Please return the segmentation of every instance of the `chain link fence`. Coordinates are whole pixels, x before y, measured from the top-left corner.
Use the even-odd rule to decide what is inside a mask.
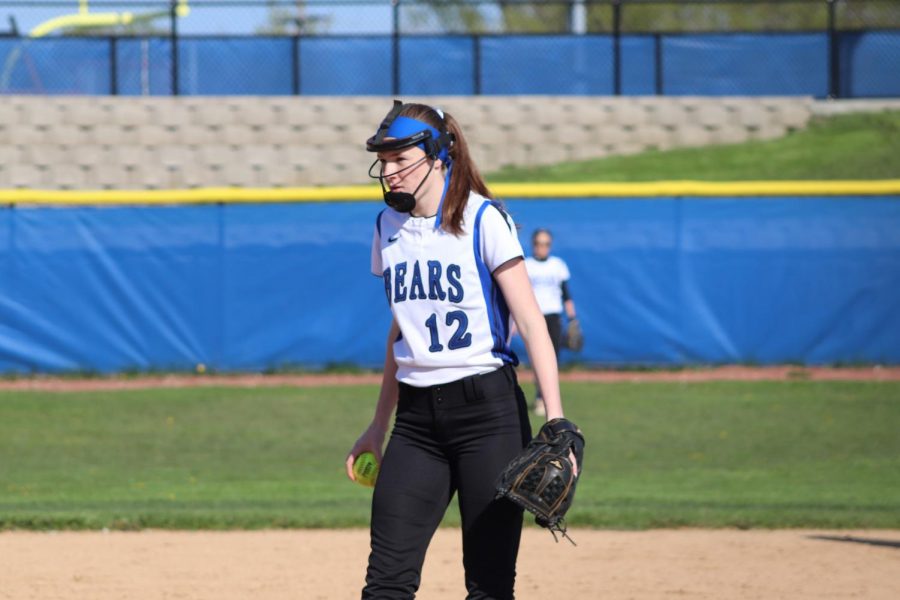
[[[0,20],[6,15],[6,30],[0,23],[0,94],[218,95],[223,94],[284,95],[435,95],[520,94],[626,95],[810,95],[818,97],[900,97],[900,4],[897,0],[678,0],[549,0],[545,2],[452,0],[174,0],[170,1],[0,0]]]

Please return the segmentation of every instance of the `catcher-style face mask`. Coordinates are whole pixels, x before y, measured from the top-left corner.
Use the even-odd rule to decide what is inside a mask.
[[[392,173],[385,173],[379,159],[374,161],[369,170],[369,176],[378,179],[383,191],[385,203],[399,212],[411,212],[415,207],[417,194],[431,173],[430,168],[413,193],[392,191],[385,185],[385,178],[395,175],[416,167],[424,161],[439,159],[452,171],[452,165],[449,153],[453,138],[452,134],[439,131],[427,123],[416,119],[399,115],[404,106],[400,100],[394,100],[394,105],[381,123],[375,135],[367,140],[366,147],[369,152],[394,152],[417,146],[425,152],[424,158]],[[445,180],[444,194],[450,179],[449,170]]]

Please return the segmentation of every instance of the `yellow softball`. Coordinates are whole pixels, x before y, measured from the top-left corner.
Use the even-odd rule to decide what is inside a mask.
[[[364,452],[357,456],[353,466],[353,472],[357,483],[369,487],[373,487],[377,478],[379,470],[379,465],[373,453],[369,452]]]

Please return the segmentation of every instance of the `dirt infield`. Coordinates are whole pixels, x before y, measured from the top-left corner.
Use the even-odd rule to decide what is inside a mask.
[[[900,531],[806,531],[665,530],[636,532],[581,530],[571,532],[579,546],[553,542],[548,533],[527,527],[520,557],[517,596],[520,600],[568,599],[647,600],[671,598],[749,600],[859,599],[888,600],[900,598]],[[247,600],[325,600],[359,598],[367,554],[366,530],[300,530],[244,532],[73,532],[53,533],[9,532],[0,534],[0,598],[12,600]],[[458,600],[464,597],[459,530],[443,529],[437,533],[428,555],[418,598],[425,600]]]
[[[361,374],[298,374],[182,375],[90,378],[49,377],[45,376],[0,380],[0,390],[82,391],[213,386],[246,387],[267,387],[286,386],[306,387],[332,385],[379,384],[382,376],[376,373]],[[722,367],[638,371],[628,370],[596,370],[564,371],[560,375],[562,381],[615,382],[642,382],[663,381],[690,382],[720,380],[739,381],[765,380],[769,381],[812,380],[822,381],[851,380],[900,381],[900,366],[877,366],[846,368],[787,366],[759,367],[733,366]],[[520,381],[529,382],[534,378],[530,371],[519,369]]]

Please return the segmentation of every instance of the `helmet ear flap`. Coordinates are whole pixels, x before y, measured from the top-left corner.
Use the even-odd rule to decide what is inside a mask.
[[[429,138],[424,141],[424,148],[426,155],[429,159],[436,159],[438,154],[438,149],[433,138]]]
[[[442,132],[439,138],[429,138],[424,141],[426,155],[431,159],[436,159],[440,158],[446,162],[452,145],[455,141],[455,137],[452,133],[446,132]]]

